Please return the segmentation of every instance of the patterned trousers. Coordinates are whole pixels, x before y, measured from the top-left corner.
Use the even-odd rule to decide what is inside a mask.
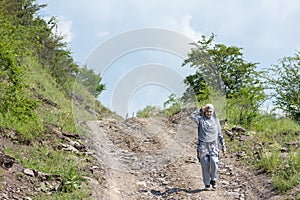
[[[209,142],[201,142],[201,140],[198,144],[197,151],[197,155],[198,159],[201,164],[203,181],[205,185],[210,185],[210,181],[216,181],[218,177],[218,171],[219,153],[219,149],[217,141]]]

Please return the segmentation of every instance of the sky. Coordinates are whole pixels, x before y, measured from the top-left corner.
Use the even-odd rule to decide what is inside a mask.
[[[258,68],[262,69],[278,63],[278,60],[286,56],[291,56],[300,50],[299,24],[300,14],[300,1],[296,0],[225,0],[101,0],[37,0],[37,4],[44,3],[48,5],[38,13],[43,18],[48,19],[52,16],[57,17],[59,24],[57,32],[62,35],[70,50],[76,63],[80,65],[86,64],[102,76],[107,89],[100,95],[99,99],[104,105],[123,116],[133,114],[147,105],[161,106],[168,96],[173,93],[179,96],[184,90],[183,78],[195,71],[187,67],[180,67],[190,47],[188,43],[200,40],[202,35],[209,37],[213,32],[216,36],[215,41],[229,46],[234,45],[242,48],[246,61],[259,63]]]

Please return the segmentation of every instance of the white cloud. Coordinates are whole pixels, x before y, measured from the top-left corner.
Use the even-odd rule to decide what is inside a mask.
[[[179,31],[180,31],[185,35],[191,39],[195,41],[197,41],[201,39],[201,35],[204,35],[200,32],[198,32],[191,26],[190,22],[192,18],[192,16],[188,14],[186,15],[180,20],[180,24]]]
[[[55,34],[63,37],[63,42],[70,43],[74,37],[74,33],[72,31],[72,22],[71,20],[67,20],[62,16],[58,17],[56,17],[57,23],[57,27],[52,30],[53,34]],[[53,17],[51,15],[51,17],[46,15],[41,17],[47,22]]]
[[[73,32],[72,31],[72,22],[71,20],[67,20],[63,18],[65,17],[59,17],[58,20],[58,25],[57,30],[56,30],[58,35],[63,36],[63,41],[67,43],[70,43],[72,40],[74,36]]]

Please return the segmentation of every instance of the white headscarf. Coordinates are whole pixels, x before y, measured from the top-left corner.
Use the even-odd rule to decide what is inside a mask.
[[[205,110],[211,110],[212,112],[213,117],[216,118],[217,118],[217,116],[215,112],[215,109],[213,104],[206,104],[205,106]]]

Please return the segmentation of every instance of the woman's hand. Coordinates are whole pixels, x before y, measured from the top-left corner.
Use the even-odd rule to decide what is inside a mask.
[[[227,153],[226,149],[223,149],[222,152],[224,157],[227,157]]]

